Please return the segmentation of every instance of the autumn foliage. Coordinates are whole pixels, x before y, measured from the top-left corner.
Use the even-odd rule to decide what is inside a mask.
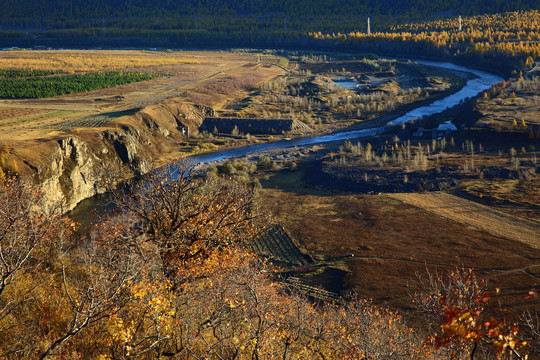
[[[493,300],[488,291],[486,282],[477,278],[471,269],[457,268],[442,275],[436,274],[429,274],[428,278],[422,280],[424,291],[414,294],[414,302],[417,307],[435,318],[434,324],[439,324],[432,327],[428,342],[439,348],[444,347],[450,357],[474,358],[476,353],[482,351],[484,356],[502,358],[509,353],[521,359],[519,350],[527,345],[526,341],[521,340],[520,330],[512,320],[509,311]]]
[[[463,18],[462,31],[459,31],[458,18],[453,18],[421,23],[406,24],[392,27],[389,31],[368,34],[363,31],[355,31],[348,33],[340,33],[324,34],[320,32],[314,32],[309,34],[313,39],[367,47],[376,45],[375,49],[384,50],[393,48],[387,44],[403,44],[410,48],[419,51],[429,51],[440,55],[462,57],[468,59],[472,56],[483,56],[511,58],[518,60],[523,65],[530,66],[534,64],[534,59],[540,58],[540,13],[536,10],[487,15],[480,15]]]
[[[186,167],[178,174],[154,174],[140,183],[117,192],[115,210],[84,235],[74,235],[75,225],[54,209],[41,206],[40,195],[17,180],[9,179],[0,182],[0,276],[0,357],[11,359],[58,358],[69,359],[153,359],[157,358],[202,359],[428,359],[446,358],[445,347],[454,351],[453,343],[470,350],[470,343],[490,343],[498,355],[520,351],[519,332],[503,317],[487,316],[487,298],[482,285],[469,273],[461,273],[452,281],[434,279],[425,286],[433,292],[416,297],[426,311],[433,310],[438,320],[428,341],[425,336],[410,329],[401,315],[353,296],[333,303],[315,302],[275,278],[272,266],[242,246],[263,232],[270,219],[257,208],[256,195],[251,187],[212,175],[206,178],[192,177],[192,167]]]

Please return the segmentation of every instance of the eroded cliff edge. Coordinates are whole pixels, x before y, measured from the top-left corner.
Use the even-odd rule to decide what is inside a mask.
[[[44,195],[50,203],[59,203],[66,212],[76,206],[80,201],[105,191],[104,181],[118,181],[150,171],[154,166],[161,165],[167,159],[178,158],[177,152],[185,144],[188,137],[196,134],[205,117],[214,115],[214,111],[211,107],[182,103],[170,103],[153,105],[136,111],[129,115],[113,120],[104,127],[83,129],[68,133],[59,134],[54,140],[35,146],[35,152],[28,148],[23,152],[14,147],[12,155],[17,159],[21,175],[28,178],[43,191]]]

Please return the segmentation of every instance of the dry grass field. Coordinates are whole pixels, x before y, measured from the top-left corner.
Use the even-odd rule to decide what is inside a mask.
[[[345,280],[348,286],[356,291],[361,297],[372,298],[375,302],[406,310],[410,307],[408,296],[418,285],[416,274],[425,275],[427,271],[443,271],[460,266],[471,267],[482,277],[489,279],[492,289],[500,288],[500,300],[513,306],[513,310],[517,313],[527,308],[539,308],[540,304],[524,301],[527,292],[537,286],[540,279],[540,250],[536,238],[535,247],[514,239],[516,233],[525,228],[524,223],[528,224],[528,235],[522,235],[518,238],[534,240],[535,224],[505,216],[511,236],[496,235],[480,226],[471,226],[468,221],[456,222],[448,216],[439,216],[440,209],[446,209],[445,199],[472,207],[477,205],[446,194],[426,195],[441,201],[438,209],[425,209],[392,199],[386,195],[374,195],[298,194],[275,189],[264,189],[262,197],[293,237],[301,240],[309,251],[318,259],[330,259],[342,257],[352,253],[354,257],[343,258],[340,263],[349,273]],[[406,199],[421,198],[423,194],[405,194]],[[463,217],[475,218],[476,214],[467,213],[463,208]],[[500,219],[479,219],[479,221],[500,220]],[[432,202],[426,198],[425,203]]]
[[[116,70],[122,71],[139,70],[165,71],[168,65],[173,72],[177,65],[188,64],[194,65],[207,63],[213,59],[208,58],[192,53],[141,51],[133,50],[129,51],[123,50],[50,50],[48,51],[5,51],[0,54],[0,69],[27,70],[39,70],[58,71],[64,73],[79,73]]]
[[[426,210],[430,212],[463,224],[471,226],[475,228],[483,230],[496,236],[504,237],[513,240],[519,241],[540,250],[540,222],[514,216],[491,207],[443,192],[432,192],[430,193],[412,193],[388,194],[389,197],[402,201],[406,203]]]
[[[98,128],[113,128],[124,121],[130,122],[125,117],[130,111],[165,102],[198,101],[201,94],[205,94],[203,103],[210,105],[217,109],[237,97],[244,96],[245,87],[256,86],[259,82],[266,81],[284,73],[283,69],[258,62],[258,57],[252,55],[221,52],[181,52],[74,50],[60,50],[56,51],[8,51],[0,52],[0,69],[48,70],[61,71],[67,73],[79,73],[115,70],[160,72],[168,75],[152,80],[72,95],[59,96],[44,99],[0,100],[0,144],[6,143],[14,148],[16,154],[30,156],[26,153],[36,146],[46,153],[46,143],[70,133],[75,132],[81,136],[86,132],[92,133]]]

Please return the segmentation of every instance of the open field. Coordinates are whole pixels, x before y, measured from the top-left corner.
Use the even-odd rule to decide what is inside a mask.
[[[195,65],[212,62],[212,56],[205,58],[192,53],[139,51],[135,50],[128,51],[124,50],[64,50],[60,51],[51,50],[47,51],[20,51],[2,52],[0,58],[0,69],[52,71],[70,73],[79,73],[120,70],[124,71],[137,70],[145,70],[164,71],[167,66],[173,71],[178,65],[187,64]]]
[[[496,236],[503,237],[513,240],[519,241],[540,250],[540,222],[521,218],[499,211],[491,207],[443,192],[432,192],[430,193],[410,193],[388,194],[390,197],[460,223],[472,226],[490,233]]]
[[[540,249],[531,247],[526,244],[507,237],[497,236],[478,228],[443,217],[418,207],[396,201],[386,196],[364,195],[342,195],[331,193],[314,195],[293,193],[275,189],[266,189],[262,191],[263,197],[292,236],[301,240],[316,259],[335,259],[350,272],[344,281],[362,297],[373,298],[376,303],[385,304],[405,310],[409,310],[408,295],[418,287],[416,274],[425,275],[426,269],[442,271],[459,266],[471,267],[482,277],[490,278],[491,286],[501,288],[500,299],[507,304],[511,304],[516,312],[540,305],[522,300],[528,291],[538,286],[540,275]],[[343,258],[352,253],[354,257]]]
[[[129,121],[124,117],[137,109],[164,102],[181,102],[190,100],[191,96],[199,91],[205,91],[217,83],[222,85],[228,82],[240,83],[241,86],[229,87],[226,93],[209,94],[207,100],[217,109],[244,91],[243,86],[255,86],[259,83],[285,73],[282,69],[276,66],[259,64],[256,56],[221,52],[160,52],[138,51],[63,51],[21,51],[0,53],[0,68],[61,71],[69,73],[82,73],[92,71],[108,71],[112,70],[143,71],[165,73],[166,77],[152,80],[72,95],[58,96],[52,98],[25,100],[0,100],[0,143],[8,143],[17,151],[24,154],[25,150],[34,145],[41,144],[82,128],[114,128],[119,121]]]

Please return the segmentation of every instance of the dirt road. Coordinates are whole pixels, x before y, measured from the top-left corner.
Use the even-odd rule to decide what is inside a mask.
[[[506,213],[501,212],[491,207],[487,206],[452,195],[441,192],[432,192],[430,193],[408,193],[388,194],[389,197],[396,199],[460,223],[466,224],[485,231],[495,235],[519,241],[540,250],[540,223],[534,221],[512,216]]]

